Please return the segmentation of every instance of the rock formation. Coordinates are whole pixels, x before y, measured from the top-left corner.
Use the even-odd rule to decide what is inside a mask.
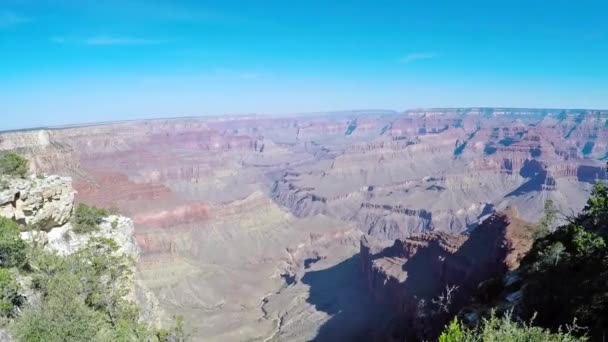
[[[415,234],[404,240],[396,240],[392,246],[384,247],[371,237],[364,237],[361,241],[361,268],[371,295],[378,301],[392,307],[394,314],[402,320],[406,326],[399,333],[415,334],[417,338],[423,339],[432,337],[428,333],[437,330],[432,321],[420,322],[421,318],[439,308],[433,308],[434,302],[447,288],[455,288],[451,301],[451,310],[457,311],[469,301],[480,283],[486,280],[504,275],[508,271],[516,269],[521,259],[530,248],[532,243],[531,233],[529,225],[517,218],[517,212],[510,208],[505,211],[492,215],[477,227],[469,234],[455,235],[442,232],[432,232]]]
[[[407,253],[437,253],[430,274],[450,282],[456,269],[474,281],[482,270],[498,267],[496,259],[486,265],[462,251],[492,215],[512,207],[523,221],[535,222],[549,198],[562,213],[580,210],[594,181],[608,177],[602,168],[607,155],[608,111],[583,110],[494,108],[429,108],[404,111],[358,111],[274,117],[266,116],[209,117],[144,120],[0,134],[0,150],[14,150],[31,158],[32,170],[69,175],[74,179],[75,201],[120,209],[120,213],[133,218],[135,238],[142,250],[137,273],[170,313],[183,313],[197,327],[196,338],[211,341],[239,341],[244,336],[266,340],[310,340],[316,336],[338,338],[337,331],[353,337],[367,327],[366,320],[368,303],[343,300],[343,292],[361,299],[361,282],[358,239],[364,233],[381,246],[392,246],[397,238],[407,251],[394,252],[393,266],[406,259]],[[12,217],[31,216],[26,210],[17,213],[14,193],[3,196],[2,208]],[[391,271],[386,271],[414,287],[416,278],[395,266]],[[392,303],[390,291],[375,291],[385,285],[373,282],[375,297]],[[59,216],[50,220],[44,229],[63,224]],[[341,280],[331,283],[319,280],[320,275]],[[446,285],[431,286],[429,296]],[[395,279],[386,286],[400,286]],[[357,317],[357,324],[343,323]]]
[[[21,238],[60,255],[68,255],[76,252],[87,245],[90,239],[97,237],[108,238],[116,242],[118,247],[117,253],[125,254],[137,262],[140,256],[140,250],[134,239],[134,226],[132,220],[122,216],[112,215],[104,217],[97,230],[89,233],[75,233],[71,222],[75,191],[72,187],[72,180],[68,177],[51,176],[23,179],[3,176],[3,189],[0,193],[0,216],[15,220],[22,225]],[[161,313],[158,307],[158,301],[150,291],[137,279],[133,279],[133,287],[129,296],[142,307],[142,317],[152,324],[160,325]]]
[[[9,178],[5,176],[2,177],[3,187],[0,191],[0,215],[13,219],[24,225],[33,226],[39,229],[48,231],[53,228],[65,225],[69,220],[71,216],[73,205],[75,192],[72,187],[70,178],[55,176],[40,178],[33,177],[29,179]]]

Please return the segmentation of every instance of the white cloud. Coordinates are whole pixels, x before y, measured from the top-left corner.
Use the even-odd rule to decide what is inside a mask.
[[[0,10],[0,28],[10,27],[31,21],[31,19],[24,17],[21,16],[11,11],[4,11]]]
[[[436,58],[438,55],[435,53],[422,52],[424,53],[411,53],[405,56],[400,59],[400,62],[404,63],[408,63],[413,62],[418,60],[422,60]]]

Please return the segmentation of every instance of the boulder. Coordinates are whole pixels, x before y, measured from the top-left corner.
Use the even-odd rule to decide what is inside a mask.
[[[41,230],[47,231],[55,227],[61,226],[67,223],[70,219],[73,207],[75,190],[73,190],[71,178],[67,177],[53,176],[49,176],[44,178],[38,178],[34,177],[26,179],[3,177],[0,192],[0,215],[14,220],[25,226],[33,226]]]

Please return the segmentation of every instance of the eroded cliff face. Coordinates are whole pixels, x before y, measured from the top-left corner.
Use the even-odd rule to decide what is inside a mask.
[[[117,253],[124,254],[136,262],[141,257],[140,249],[134,238],[134,225],[132,220],[126,217],[114,215],[104,217],[97,230],[89,233],[75,233],[71,221],[73,212],[75,191],[72,187],[72,180],[68,177],[51,176],[43,177],[33,177],[26,179],[2,176],[3,188],[0,192],[0,216],[12,219],[22,225],[21,238],[60,255],[70,255],[85,247],[90,240],[97,237],[108,238],[116,242],[118,247]],[[132,286],[128,296],[139,304],[143,309],[141,313],[143,319],[152,324],[159,325],[162,313],[158,306],[158,301],[150,291],[135,276],[132,280]],[[31,291],[25,286],[25,294],[26,299]],[[135,267],[131,272],[135,275]]]
[[[523,219],[534,221],[538,219],[545,199],[552,199],[559,209],[581,208],[584,202],[584,193],[595,180],[607,178],[600,162],[590,157],[601,158],[604,152],[583,150],[587,140],[605,134],[607,113],[572,112],[561,118],[561,110],[541,110],[486,108],[462,108],[458,109],[433,109],[409,111],[406,115],[391,117],[373,140],[350,138],[343,145],[327,139],[319,143],[325,151],[324,158],[307,167],[293,167],[276,180],[272,188],[273,198],[299,216],[322,214],[356,222],[364,232],[382,239],[406,238],[413,233],[431,230],[462,232],[473,227],[485,216],[508,206],[516,207]],[[555,120],[581,134],[567,136]],[[593,129],[576,123],[579,117],[594,124]]]
[[[469,234],[456,235],[442,232],[432,232],[415,234],[405,240],[397,240],[390,246],[384,246],[372,237],[364,237],[361,241],[360,251],[361,257],[361,269],[366,280],[369,293],[379,302],[391,306],[394,314],[402,320],[402,326],[393,328],[397,330],[396,334],[406,334],[420,339],[433,338],[432,333],[438,331],[439,326],[434,326],[440,319],[423,320],[437,310],[432,303],[450,287],[455,288],[449,310],[456,312],[470,301],[480,282],[496,277],[502,277],[506,272],[517,268],[521,259],[531,247],[533,241],[528,224],[518,218],[515,210],[510,208],[503,212],[497,213],[489,217]]]
[[[546,197],[552,199],[559,209],[580,208],[584,202],[584,193],[593,181],[607,177],[597,160],[605,157],[603,137],[608,134],[606,111],[582,111],[551,109],[456,108],[452,109],[421,109],[398,113],[347,112],[304,117],[265,118],[261,117],[162,119],[50,130],[7,133],[0,135],[0,150],[16,150],[29,156],[34,169],[50,172],[63,171],[75,177],[75,187],[81,192],[76,199],[125,208],[126,213],[135,214],[151,200],[184,207],[183,198],[203,205],[242,198],[258,190],[269,191],[272,198],[299,217],[321,214],[357,223],[365,233],[387,239],[404,238],[413,233],[432,229],[456,232],[462,232],[478,222],[488,208],[503,209],[508,205],[516,207],[524,219],[535,221]]]
[[[392,246],[395,238],[412,247],[392,259],[395,265],[408,258],[423,260],[416,255],[436,254],[435,261],[428,266],[431,279],[421,276],[421,284],[436,278],[450,282],[456,273],[475,279],[475,271],[496,266],[496,262],[485,265],[460,251],[474,235],[462,241],[461,233],[473,230],[494,213],[513,206],[521,219],[533,222],[538,219],[548,198],[563,212],[581,209],[594,180],[607,178],[599,159],[605,158],[608,112],[546,109],[472,108],[418,109],[404,112],[366,111],[271,117],[255,116],[160,119],[0,134],[0,150],[13,150],[31,157],[33,169],[73,176],[76,201],[116,208],[133,219],[135,239],[142,250],[137,272],[170,313],[182,313],[197,327],[195,338],[211,341],[240,341],[244,335],[259,340],[310,340],[317,336],[337,339],[359,335],[373,318],[369,302],[348,300],[343,297],[363,298],[368,283],[360,281],[359,235],[365,234],[379,241],[379,246]],[[394,266],[395,279],[386,284],[399,289],[399,278],[414,286],[417,277]]]

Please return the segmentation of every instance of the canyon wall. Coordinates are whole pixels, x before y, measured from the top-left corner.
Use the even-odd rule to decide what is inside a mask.
[[[506,272],[517,268],[521,259],[532,246],[532,232],[528,224],[517,218],[517,212],[510,207],[506,211],[494,214],[485,220],[470,234],[453,234],[441,232],[417,233],[404,240],[396,240],[393,245],[387,247],[380,244],[371,237],[363,237],[360,248],[362,273],[365,277],[370,294],[380,303],[390,306],[396,316],[401,318],[402,325],[394,327],[390,334],[400,334],[420,340],[437,338],[434,334],[441,329],[446,322],[440,319],[443,310],[457,312],[471,300],[481,282],[502,277]],[[449,289],[453,290],[448,304],[435,302]]]
[[[358,111],[274,117],[266,116],[212,117],[142,120],[65,128],[0,133],[0,151],[13,150],[30,158],[32,171],[73,177],[76,201],[119,208],[120,213],[133,218],[135,239],[142,250],[136,273],[158,298],[169,315],[182,312],[196,329],[194,339],[210,341],[271,340],[328,340],[367,335],[376,316],[386,316],[411,306],[410,293],[399,288],[429,283],[427,298],[460,275],[467,275],[463,290],[487,274],[504,269],[503,259],[518,260],[510,254],[504,255],[499,245],[512,240],[492,224],[508,208],[518,213],[518,220],[533,222],[540,217],[546,200],[552,200],[559,211],[566,214],[581,209],[595,180],[607,178],[603,166],[607,157],[608,111],[584,110],[486,108],[413,109],[400,113],[388,111]],[[6,212],[17,219],[44,222],[47,230],[61,223],[62,215],[36,218],[28,212],[27,198],[16,198],[14,193],[1,197]],[[403,268],[411,259],[428,266],[423,275]],[[475,245],[479,231],[495,232],[487,245]],[[358,244],[362,235],[375,244],[366,251]],[[387,311],[366,300],[387,303]],[[52,204],[56,195],[40,191]],[[479,255],[465,248],[474,245]],[[427,265],[423,256],[434,257]]]

